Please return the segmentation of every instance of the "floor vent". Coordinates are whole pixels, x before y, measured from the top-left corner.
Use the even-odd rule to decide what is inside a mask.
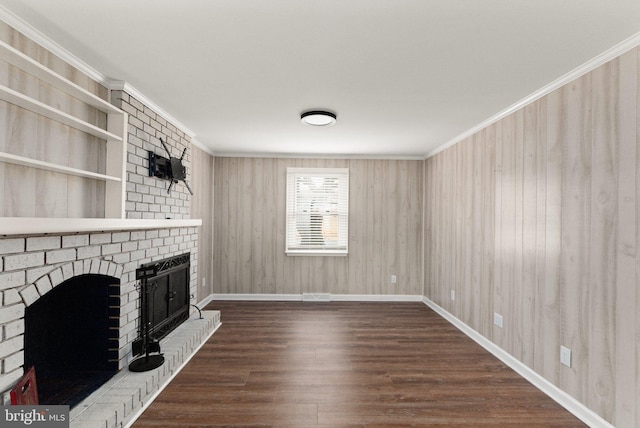
[[[302,296],[302,301],[305,302],[330,302],[330,293],[303,293]]]

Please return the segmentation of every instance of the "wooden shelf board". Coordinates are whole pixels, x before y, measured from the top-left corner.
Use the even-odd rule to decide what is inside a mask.
[[[2,152],[0,152],[0,161],[13,164],[35,168],[57,172],[77,176],[99,180],[108,181],[120,182],[123,180],[119,177],[97,173],[55,164],[24,157]]]
[[[0,59],[1,59],[21,69],[27,73],[70,95],[75,98],[100,110],[107,113],[121,113],[121,110],[109,103],[53,71],[21,52],[9,45],[4,41],[0,41]]]
[[[122,141],[122,137],[111,133],[98,127],[47,105],[39,101],[24,95],[14,90],[3,85],[0,85],[0,98],[10,103],[74,128],[105,140],[118,141]]]

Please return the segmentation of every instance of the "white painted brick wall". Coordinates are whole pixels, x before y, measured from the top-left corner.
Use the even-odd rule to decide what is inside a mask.
[[[25,238],[19,238],[17,239],[8,239],[0,240],[0,253],[4,254],[17,253],[25,251]]]
[[[16,321],[24,316],[25,305],[23,303],[7,306],[0,307],[0,324],[4,324]],[[1,344],[0,342],[0,350],[1,348]]]
[[[62,237],[62,248],[76,247],[85,246],[89,245],[89,234],[82,234],[80,235],[67,235]]]
[[[95,233],[90,235],[90,244],[93,245],[97,245],[111,243],[112,235],[113,234],[107,233]]]
[[[12,288],[19,286],[25,283],[26,276],[24,271],[19,271],[13,272],[8,273],[0,274],[0,290]]]
[[[45,236],[43,237],[33,237],[27,238],[26,247],[26,251],[33,251],[44,250],[57,249],[61,248],[61,236]]]
[[[190,195],[183,183],[174,184],[169,195],[167,191],[170,181],[148,176],[148,150],[164,157],[169,157],[159,140],[163,139],[171,152],[170,156],[180,157],[184,148],[191,148],[191,138],[172,124],[167,122],[154,111],[124,91],[112,91],[112,103],[128,113],[127,178],[126,212],[127,218],[144,219],[162,219],[167,218],[182,219],[189,218],[190,212],[189,205]],[[189,179],[190,173],[191,155],[188,149],[183,161]]]
[[[76,248],[67,249],[52,251],[48,251],[46,254],[46,263],[47,265],[65,262],[72,261],[76,259]]]
[[[9,271],[23,269],[31,267],[40,266],[44,265],[45,256],[45,252],[38,252],[36,253],[23,253],[4,257],[4,270]]]
[[[0,358],[4,359],[7,356],[17,353],[23,349],[23,343],[22,336],[17,336],[10,339],[4,341],[0,343]]]
[[[24,320],[20,319],[15,321],[9,322],[3,325],[3,338],[8,339],[22,335],[25,331]]]

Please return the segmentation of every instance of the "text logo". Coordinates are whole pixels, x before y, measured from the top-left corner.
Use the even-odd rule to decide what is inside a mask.
[[[5,406],[0,414],[0,426],[9,428],[20,427],[55,428],[69,428],[69,406],[58,405],[44,406],[34,406],[27,405],[23,406]]]

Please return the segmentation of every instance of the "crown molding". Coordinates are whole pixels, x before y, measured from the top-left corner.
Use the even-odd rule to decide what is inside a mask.
[[[211,156],[215,156],[215,152],[210,148],[205,145],[194,137],[191,138],[191,143],[195,146],[199,148],[204,151]]]
[[[151,109],[157,114],[180,129],[192,139],[194,138],[196,134],[179,121],[173,116],[167,112],[156,103],[139,91],[126,81],[114,80],[109,83],[109,89],[114,90],[121,90],[126,92]]]
[[[77,57],[36,28],[19,17],[5,7],[0,4],[0,19],[13,28],[63,60],[89,77],[99,83],[111,90],[123,90],[132,95],[145,105],[152,109],[163,118],[179,128],[193,140],[195,136],[195,133],[131,85],[124,81],[116,80],[112,79],[101,73]],[[211,150],[198,141],[197,145],[211,154]]]
[[[330,154],[317,153],[313,154],[291,153],[265,153],[243,152],[218,152],[214,151],[213,155],[217,157],[242,158],[266,158],[289,159],[334,159],[357,160],[423,160],[426,158],[422,155],[382,155],[360,154]]]
[[[424,157],[426,159],[435,155],[438,153],[447,149],[487,127],[530,104],[559,88],[575,80],[634,48],[640,46],[640,32],[637,33],[564,75],[491,117],[459,135],[435,149],[427,153]]]
[[[10,26],[63,60],[79,70],[94,80],[108,88],[111,80],[106,76],[84,62],[61,46],[53,40],[19,17],[5,7],[0,4],[0,19]]]

